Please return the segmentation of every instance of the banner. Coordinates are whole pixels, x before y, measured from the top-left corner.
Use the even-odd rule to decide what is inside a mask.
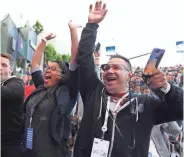
[[[177,41],[176,44],[176,52],[179,53],[184,53],[184,41]]]
[[[115,46],[107,46],[106,49],[106,55],[115,55],[116,53]]]

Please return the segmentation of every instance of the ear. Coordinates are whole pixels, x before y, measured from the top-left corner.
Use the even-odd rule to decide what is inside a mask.
[[[11,67],[9,71],[10,76],[13,72],[14,71],[12,67]]]
[[[132,76],[132,72],[129,72],[128,75],[129,80]]]

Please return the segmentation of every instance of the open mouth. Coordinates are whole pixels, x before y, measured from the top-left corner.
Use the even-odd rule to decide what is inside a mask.
[[[51,79],[51,75],[48,73],[45,74],[45,79],[47,80]]]
[[[107,80],[107,82],[112,82],[117,80],[117,78],[113,77],[109,77],[105,80]]]

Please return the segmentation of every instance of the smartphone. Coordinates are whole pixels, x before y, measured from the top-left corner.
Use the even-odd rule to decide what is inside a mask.
[[[95,49],[94,54],[95,52],[95,56],[100,56],[100,51],[99,51],[101,46],[102,45],[98,42]]]
[[[145,67],[144,71],[144,75],[152,75],[153,71],[158,68],[158,66],[165,52],[165,51],[164,49],[154,48],[148,61]]]

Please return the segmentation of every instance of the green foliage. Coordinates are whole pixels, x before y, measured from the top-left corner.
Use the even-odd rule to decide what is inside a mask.
[[[68,62],[70,62],[70,57],[72,57],[68,54],[64,54],[62,55],[63,61],[70,63]]]
[[[44,58],[46,63],[49,61],[56,61],[54,60],[64,61],[69,63],[70,61],[70,55],[68,54],[63,54],[63,55],[59,53],[57,53],[53,45],[52,44],[48,44],[45,48],[44,54],[45,54]]]
[[[34,27],[36,34],[37,32],[37,35],[41,33],[44,29],[42,24],[41,24],[39,20],[37,20],[35,24],[34,26],[33,24],[33,29]]]
[[[57,60],[62,61],[63,61],[63,58],[61,54],[59,52],[56,57]]]
[[[16,59],[16,63],[17,67],[24,68],[24,64],[23,60],[19,60],[21,59],[17,60]]]
[[[45,56],[45,61],[48,62],[48,61],[52,61],[56,60],[57,56],[57,53],[55,49],[52,44],[48,44],[45,48],[45,54],[44,58]]]

